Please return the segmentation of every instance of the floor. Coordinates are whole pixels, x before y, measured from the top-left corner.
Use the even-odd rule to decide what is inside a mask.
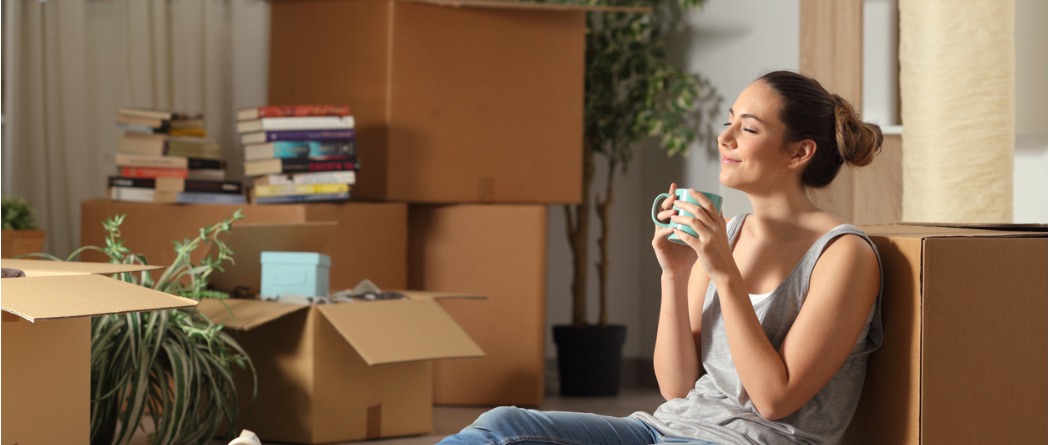
[[[582,398],[566,398],[550,394],[540,409],[547,410],[590,412],[609,415],[625,416],[637,411],[653,411],[663,400],[656,388],[624,388],[618,397]],[[365,444],[384,445],[433,445],[449,434],[455,433],[468,424],[488,408],[480,407],[465,407],[435,406],[434,411],[434,433],[430,435],[356,442],[351,443],[357,445]],[[278,445],[273,442],[268,442],[262,437],[263,445]],[[212,445],[225,445],[225,443],[215,441]]]

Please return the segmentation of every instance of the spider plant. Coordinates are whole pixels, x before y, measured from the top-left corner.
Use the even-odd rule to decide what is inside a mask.
[[[154,427],[148,437],[151,444],[207,444],[224,427],[223,435],[231,435],[238,413],[238,395],[234,380],[234,366],[250,370],[253,377],[253,399],[255,392],[255,371],[247,354],[234,339],[194,308],[101,316],[92,319],[91,380],[91,444],[127,444],[143,425],[143,418],[148,412]],[[174,242],[176,257],[154,281],[150,272],[121,273],[115,278],[176,295],[192,298],[228,298],[227,294],[207,289],[207,278],[215,270],[222,271],[223,262],[233,262],[233,253],[219,237],[244,215],[238,210],[229,218],[214,225],[202,227],[195,238]],[[102,222],[107,233],[106,246],[82,246],[65,258],[72,261],[87,251],[102,252],[112,263],[133,264],[148,264],[145,255],[129,252],[119,231],[125,215],[116,215]],[[196,264],[193,258],[202,247],[204,254]],[[34,256],[62,260],[45,253]]]

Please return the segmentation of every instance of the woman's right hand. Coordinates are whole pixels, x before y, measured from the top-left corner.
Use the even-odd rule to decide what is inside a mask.
[[[663,273],[675,276],[687,276],[697,259],[696,252],[692,248],[669,241],[668,236],[673,233],[673,229],[661,227],[654,224],[655,230],[652,245],[658,261]],[[676,184],[671,182],[668,194],[671,195],[661,203],[660,210],[656,218],[661,221],[668,221],[677,212],[672,208],[674,204]]]

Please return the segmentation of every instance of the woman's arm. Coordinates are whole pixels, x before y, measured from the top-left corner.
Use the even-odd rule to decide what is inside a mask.
[[[762,330],[738,270],[734,269],[726,273],[721,272],[713,277],[719,293],[732,358],[743,385],[760,415],[769,419],[779,419],[795,412],[825,386],[843,364],[861,332],[879,290],[879,266],[874,252],[861,237],[845,235],[831,242],[819,259],[812,274],[808,293],[802,308],[779,350],[774,349]]]
[[[709,280],[698,263],[687,277],[682,278],[664,274],[661,278],[661,302],[654,354],[654,369],[661,393],[665,399],[682,398],[693,388],[702,371],[700,353],[702,307]]]

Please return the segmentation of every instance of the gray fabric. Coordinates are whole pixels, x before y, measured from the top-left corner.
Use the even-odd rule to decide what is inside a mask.
[[[639,412],[631,415],[649,423],[666,435],[713,440],[723,444],[761,444],[838,443],[857,406],[863,384],[867,356],[881,345],[883,338],[881,319],[882,288],[872,310],[873,315],[868,323],[866,337],[857,342],[843,366],[826,386],[794,414],[776,421],[765,420],[758,414],[741,383],[732,362],[718,297],[715,287],[713,283],[708,288],[703,308],[702,361],[705,372],[685,398],[669,400],[651,414]],[[812,270],[829,242],[842,235],[851,234],[863,237],[875,251],[875,245],[856,227],[846,224],[834,228],[815,242],[790,274],[769,297],[755,305],[755,311],[774,348],[778,349],[798,314],[807,294]],[[735,245],[746,214],[732,219],[727,228],[731,245]]]

